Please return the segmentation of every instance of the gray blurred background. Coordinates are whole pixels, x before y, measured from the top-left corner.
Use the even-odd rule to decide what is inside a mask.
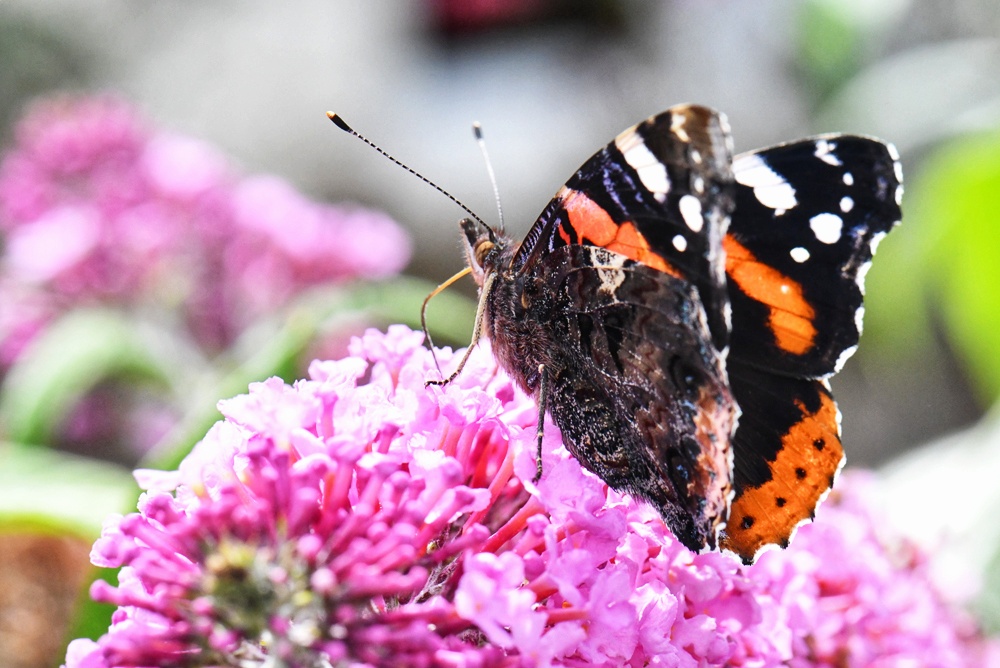
[[[0,0],[0,141],[8,143],[12,124],[32,97],[60,90],[114,92],[135,103],[158,124],[214,143],[248,170],[278,173],[312,196],[333,201],[353,200],[385,210],[413,233],[416,252],[410,273],[439,281],[461,268],[456,222],[463,214],[452,203],[330,125],[324,114],[333,109],[362,133],[463,200],[489,222],[496,219],[492,190],[469,127],[481,121],[489,144],[509,232],[521,237],[542,207],[579,164],[623,128],[676,102],[696,102],[716,107],[729,115],[738,152],[818,132],[845,131],[876,135],[895,143],[902,153],[908,186],[903,225],[882,247],[906,243],[909,198],[924,155],[956,135],[1000,126],[999,4],[994,0],[711,1],[547,0],[301,1],[292,3],[107,0]],[[877,333],[863,340],[862,351],[833,385],[845,416],[845,441],[851,463],[869,465],[976,419],[991,402],[968,381],[967,363],[958,360],[931,309],[928,345],[900,362],[890,353],[915,335],[905,309],[891,310],[891,295],[868,308]],[[886,269],[877,261],[872,276],[883,292],[913,282],[921,267],[898,262]]]

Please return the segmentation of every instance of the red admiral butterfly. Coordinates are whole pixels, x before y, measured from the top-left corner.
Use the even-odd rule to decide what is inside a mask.
[[[826,381],[855,350],[862,330],[863,282],[878,241],[900,220],[901,168],[894,148],[869,137],[826,134],[733,157],[730,132],[724,115],[704,107],[682,104],[625,130],[581,167],[549,203],[520,245],[476,219],[461,221],[470,269],[481,290],[475,335],[488,335],[499,363],[559,426],[566,446],[579,461],[613,487],[652,502],[677,538],[692,550],[725,548],[751,564],[768,545],[786,546],[798,525],[810,520],[844,462],[839,413]]]

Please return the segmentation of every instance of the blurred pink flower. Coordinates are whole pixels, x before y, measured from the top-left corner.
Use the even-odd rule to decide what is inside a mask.
[[[154,129],[127,102],[111,97],[62,97],[39,102],[16,127],[15,142],[0,163],[0,229],[4,236],[0,287],[16,282],[35,292],[35,300],[50,302],[53,314],[79,304],[106,303],[125,307],[163,303],[180,311],[192,337],[210,354],[225,349],[248,324],[280,307],[308,287],[335,280],[382,277],[398,273],[409,260],[410,244],[407,235],[382,213],[357,208],[314,203],[276,176],[241,177],[218,151],[200,140]],[[25,332],[37,330],[3,318],[0,345],[6,363],[28,342]]]
[[[216,425],[175,472],[137,471],[144,492],[136,514],[110,518],[91,555],[95,565],[122,568],[117,588],[99,581],[91,590],[94,598],[120,606],[108,633],[97,641],[74,640],[67,654],[67,668],[119,666],[550,666],[794,666],[983,665],[1000,657],[997,643],[980,638],[973,623],[936,594],[915,549],[885,542],[865,500],[866,479],[846,475],[836,495],[786,551],[768,553],[752,568],[719,553],[693,554],[675,540],[653,508],[611,491],[567,453],[554,426],[547,424],[543,478],[533,485],[535,407],[495,365],[484,341],[455,382],[443,387],[423,387],[435,368],[419,334],[397,325],[384,334],[372,331],[352,343],[349,358],[312,364],[310,378],[289,386],[275,379],[251,386],[249,394],[219,403],[226,419]],[[454,365],[456,357],[443,350],[441,362]]]
[[[308,199],[275,176],[240,176],[224,156],[203,141],[151,127],[128,103],[113,97],[58,97],[37,103],[16,128],[14,143],[0,162],[0,310],[0,379],[48,325],[73,308],[105,305],[145,316],[159,324],[169,323],[172,334],[209,359],[228,348],[249,325],[279,310],[308,288],[354,278],[381,278],[399,273],[409,260],[410,242],[405,232],[384,214],[354,206],[333,206]],[[126,389],[88,398],[69,410],[55,438],[65,448],[127,461],[151,447],[177,420],[174,398]],[[136,412],[160,417],[136,432]],[[129,398],[141,393],[142,403]]]

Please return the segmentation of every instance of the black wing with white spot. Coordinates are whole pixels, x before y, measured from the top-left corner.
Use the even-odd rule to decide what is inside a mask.
[[[732,154],[729,127],[724,115],[711,109],[693,105],[677,105],[622,132],[614,140],[587,160],[550,202],[521,244],[510,268],[517,273],[541,256],[565,245],[599,246],[696,285],[716,347],[724,350],[728,337],[726,282],[723,269],[721,245],[733,205]]]
[[[734,161],[736,205],[724,243],[729,296],[732,306],[731,348],[726,364],[731,390],[742,412],[732,443],[734,456],[734,497],[722,545],[751,564],[768,545],[787,545],[797,527],[812,518],[815,508],[829,490],[844,460],[840,437],[840,416],[824,378],[836,372],[858,345],[863,315],[863,281],[878,242],[900,220],[901,174],[897,153],[891,146],[866,137],[831,135],[798,141],[738,156]]]
[[[783,375],[811,378],[826,377],[836,372],[856,348],[861,332],[863,309],[863,281],[878,242],[899,222],[902,174],[896,149],[875,139],[848,135],[825,135],[739,155],[734,161],[736,204],[725,242],[729,297],[732,305],[731,355],[741,363]]]

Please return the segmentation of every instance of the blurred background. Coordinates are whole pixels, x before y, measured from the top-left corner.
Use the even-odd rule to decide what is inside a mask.
[[[851,466],[884,467],[887,514],[942,556],[942,578],[978,610],[987,627],[999,628],[1000,428],[993,408],[1000,390],[1000,9],[995,0],[801,0],[641,2],[637,0],[303,0],[291,6],[267,3],[106,0],[0,0],[0,437],[0,561],[0,645],[11,666],[56,666],[66,626],[76,635],[101,632],[102,612],[74,602],[89,573],[85,556],[105,514],[134,507],[131,466],[171,467],[216,418],[215,402],[273,374],[300,378],[311,357],[341,354],[349,336],[367,325],[416,324],[420,300],[435,284],[462,268],[456,224],[463,212],[445,198],[329,124],[327,109],[468,204],[488,221],[496,221],[493,193],[470,127],[474,120],[484,125],[509,232],[521,237],[549,198],[587,157],[625,127],[678,102],[698,102],[727,113],[739,152],[819,132],[854,132],[878,136],[898,146],[905,170],[904,225],[884,242],[869,278],[865,336],[859,353],[832,383],[844,416],[844,440]],[[430,321],[441,342],[464,346],[471,328],[473,285],[470,281],[432,305]],[[36,626],[47,642],[27,640]]]

